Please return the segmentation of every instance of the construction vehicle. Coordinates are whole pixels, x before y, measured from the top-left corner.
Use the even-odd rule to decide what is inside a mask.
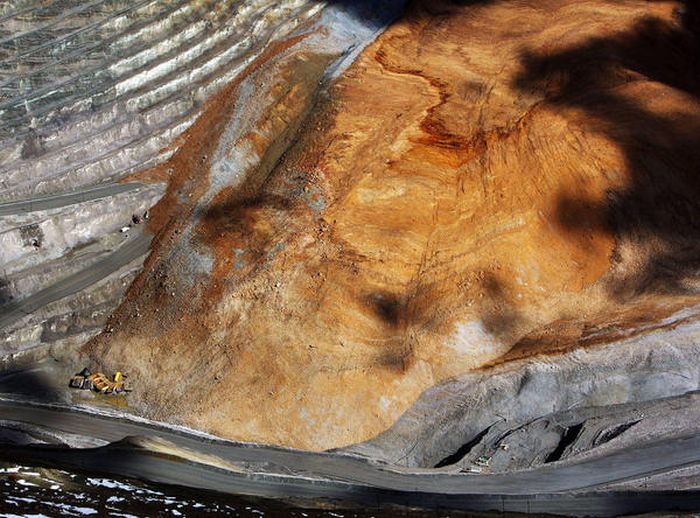
[[[92,388],[90,378],[91,374],[88,368],[84,368],[81,372],[73,376],[70,380],[69,384],[70,388],[91,390]]]
[[[126,382],[127,375],[119,371],[116,372],[112,380],[111,380],[104,374],[100,372],[92,374],[86,367],[81,372],[73,376],[69,382],[69,386],[76,389],[89,390],[99,392],[105,394],[118,394],[124,392],[129,392],[133,389]]]

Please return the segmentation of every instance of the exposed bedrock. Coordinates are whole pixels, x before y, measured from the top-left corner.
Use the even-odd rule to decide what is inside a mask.
[[[589,455],[604,454],[611,448],[619,448],[678,435],[683,436],[698,434],[698,395],[683,395],[700,390],[700,367],[694,359],[698,354],[700,335],[696,307],[682,312],[666,320],[664,327],[622,340],[611,337],[607,345],[573,351],[553,358],[541,357],[535,360],[517,361],[494,368],[464,375],[429,389],[388,431],[365,443],[352,446],[348,450],[398,465],[455,469],[475,468],[492,471],[523,469],[546,463],[570,459],[585,453]],[[488,459],[488,465],[479,465],[479,457]]]
[[[152,253],[110,324],[114,332],[99,336],[83,349],[94,365],[110,369],[128,366],[136,388],[130,400],[134,411],[234,438],[321,449],[364,441],[390,428],[427,389],[454,378],[459,394],[430,410],[445,416],[446,436],[429,439],[409,460],[416,465],[436,464],[490,427],[497,406],[512,404],[513,420],[538,419],[575,405],[594,406],[649,400],[697,389],[697,372],[691,366],[700,259],[698,178],[700,119],[696,4],[677,1],[550,0],[543,2],[411,2],[405,13],[362,52],[346,71],[331,73],[344,56],[373,39],[378,24],[339,5],[268,47],[207,103],[168,161],[133,176],[134,181],[168,181],[167,193],[155,208],[149,226],[157,234]],[[472,399],[477,382],[498,392],[499,379],[505,386],[496,400]],[[591,390],[567,382],[579,355],[592,363],[577,380]],[[639,356],[646,335],[670,331],[653,352]],[[411,442],[430,420],[400,434]],[[637,360],[649,360],[649,371],[631,369]],[[677,317],[690,326],[673,334]]]

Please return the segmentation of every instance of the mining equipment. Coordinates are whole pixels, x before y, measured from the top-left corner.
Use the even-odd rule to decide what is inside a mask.
[[[82,371],[72,377],[69,382],[70,387],[76,389],[89,390],[106,394],[118,394],[124,392],[129,392],[133,389],[126,382],[127,375],[119,371],[117,371],[111,380],[104,374],[100,372],[92,374],[86,367]]]

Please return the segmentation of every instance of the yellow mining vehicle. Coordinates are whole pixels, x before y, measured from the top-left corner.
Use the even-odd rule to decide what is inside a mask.
[[[79,373],[72,377],[69,383],[70,388],[96,391],[105,394],[116,394],[124,392],[128,392],[132,390],[126,381],[126,374],[119,371],[116,372],[112,380],[111,380],[104,374],[100,372],[92,374],[86,367]]]

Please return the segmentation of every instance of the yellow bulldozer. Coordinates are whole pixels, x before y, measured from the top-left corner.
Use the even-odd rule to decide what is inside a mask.
[[[75,375],[70,379],[69,386],[75,389],[89,390],[105,394],[118,394],[132,391],[131,387],[126,382],[126,375],[118,370],[111,381],[105,374],[100,372],[96,373],[92,373],[86,368],[79,373]]]

